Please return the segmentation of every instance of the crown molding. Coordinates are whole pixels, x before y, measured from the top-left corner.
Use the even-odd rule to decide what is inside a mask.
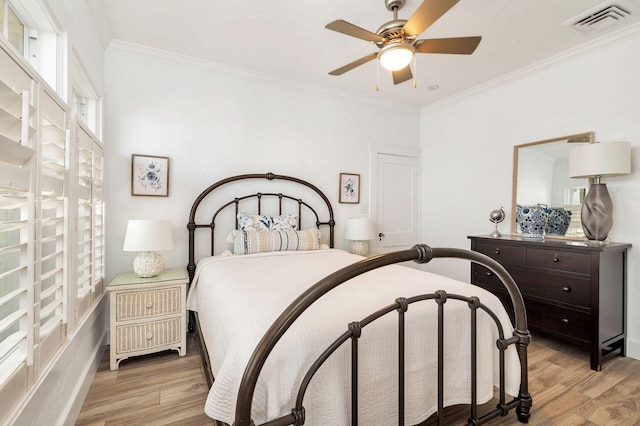
[[[541,70],[578,56],[607,48],[620,41],[637,37],[640,37],[640,22],[630,26],[589,42],[584,43],[578,46],[525,67],[492,80],[442,100],[426,106],[421,107],[419,111],[424,112],[440,108],[443,106],[459,102],[471,96],[484,92],[501,85],[519,80],[532,75]]]
[[[352,94],[347,92],[331,89],[324,86],[312,84],[256,71],[246,69],[212,61],[128,42],[116,39],[110,42],[105,52],[153,60],[181,66],[200,68],[207,71],[226,73],[254,81],[259,80],[285,87],[295,87],[316,92],[353,100],[378,106],[390,107],[410,113],[419,114],[421,108],[408,106],[400,103],[390,103]]]

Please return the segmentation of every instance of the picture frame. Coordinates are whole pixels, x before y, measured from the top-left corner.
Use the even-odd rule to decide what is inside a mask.
[[[358,204],[360,199],[360,175],[351,173],[340,173],[339,178],[339,203],[343,203]]]
[[[132,154],[131,161],[131,196],[149,196],[168,197],[169,193],[169,157],[136,154]]]

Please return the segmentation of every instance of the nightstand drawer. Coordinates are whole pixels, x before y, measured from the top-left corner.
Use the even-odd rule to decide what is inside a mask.
[[[155,322],[118,326],[115,334],[116,342],[110,342],[116,346],[116,353],[120,354],[149,349],[180,343],[183,336],[182,319],[178,317]]]
[[[116,314],[116,321],[119,322],[160,316],[172,314],[177,314],[181,312],[181,287],[171,287],[162,289],[147,291],[122,292],[117,294],[117,298],[116,305],[117,309]]]
[[[477,242],[475,246],[475,250],[492,258],[502,264],[503,266],[507,264],[520,264],[524,263],[524,249],[521,247],[516,247],[504,244],[496,240],[496,244],[492,244]]]
[[[584,274],[591,274],[591,258],[589,254],[585,253],[577,253],[558,250],[538,249],[527,248],[526,261],[527,265],[531,266],[547,268],[561,271],[574,272]]]

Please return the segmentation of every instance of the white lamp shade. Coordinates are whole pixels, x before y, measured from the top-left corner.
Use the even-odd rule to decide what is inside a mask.
[[[345,225],[345,239],[350,240],[371,240],[375,238],[375,234],[373,220],[367,217],[348,218]]]
[[[631,163],[630,159],[631,153],[629,142],[609,142],[601,143],[585,144],[581,146],[572,147],[569,152],[569,176],[575,178],[580,178],[609,175],[618,175],[629,174],[631,170]]]
[[[171,224],[169,221],[154,220],[129,220],[127,227],[123,250],[126,251],[155,251],[168,250],[173,248],[173,242]]]

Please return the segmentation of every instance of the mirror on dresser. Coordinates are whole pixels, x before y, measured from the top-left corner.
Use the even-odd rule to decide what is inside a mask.
[[[581,179],[569,178],[568,159],[569,149],[573,144],[594,142],[594,132],[588,132],[517,145],[514,148],[511,233],[515,235],[522,235],[521,228],[517,222],[517,212],[523,208],[535,206],[547,208],[551,215],[563,215],[569,223],[561,231],[545,233],[545,237],[550,237],[574,239],[584,239],[580,218],[581,205],[588,189],[589,182],[587,178]]]

